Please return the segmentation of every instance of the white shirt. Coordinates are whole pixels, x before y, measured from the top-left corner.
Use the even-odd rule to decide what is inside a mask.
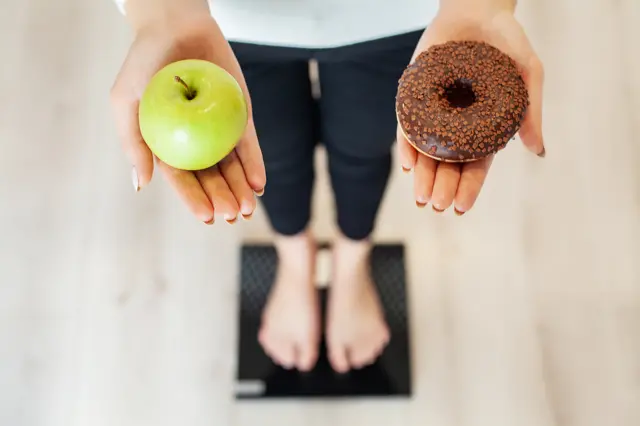
[[[434,17],[438,9],[438,0],[209,0],[211,12],[228,40],[280,46],[316,48],[334,47],[396,35],[425,28]],[[123,13],[125,0],[115,0]]]

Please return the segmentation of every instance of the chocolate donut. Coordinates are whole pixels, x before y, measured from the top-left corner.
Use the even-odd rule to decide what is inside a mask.
[[[400,126],[407,140],[420,152],[439,161],[450,162],[464,162],[477,160],[494,154],[504,148],[519,129],[529,103],[526,87],[514,60],[496,48],[484,42],[462,41],[454,41],[434,46],[423,52],[407,68],[400,79],[396,99],[396,112]]]

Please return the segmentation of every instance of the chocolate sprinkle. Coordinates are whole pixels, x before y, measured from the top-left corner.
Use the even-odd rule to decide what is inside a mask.
[[[453,41],[434,46],[423,52],[407,68],[400,79],[396,100],[396,111],[400,125],[409,142],[424,154],[441,161],[456,162],[472,161],[486,157],[503,149],[519,129],[529,103],[526,87],[514,60],[496,48],[484,42],[462,41]]]

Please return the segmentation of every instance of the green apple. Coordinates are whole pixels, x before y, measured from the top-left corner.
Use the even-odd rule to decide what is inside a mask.
[[[139,124],[142,137],[153,153],[161,160],[174,168],[193,171],[206,169],[216,164],[231,152],[244,132],[248,118],[248,109],[242,89],[236,80],[224,69],[208,61],[191,59],[171,63],[156,73],[147,86],[140,101],[139,110]]]

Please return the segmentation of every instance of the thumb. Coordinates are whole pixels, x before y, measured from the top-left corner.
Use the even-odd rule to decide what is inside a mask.
[[[541,157],[545,157],[545,149],[542,131],[542,103],[544,72],[542,64],[538,58],[534,56],[526,68],[524,69],[523,76],[529,95],[529,100],[530,104],[525,115],[522,125],[519,132],[520,138],[528,150]]]
[[[124,151],[132,165],[132,183],[136,191],[138,191],[148,184],[151,180],[154,168],[153,155],[143,139],[139,129],[138,112],[139,101],[132,101],[126,96],[119,93],[117,89],[112,91],[111,101],[114,113],[116,126]]]

